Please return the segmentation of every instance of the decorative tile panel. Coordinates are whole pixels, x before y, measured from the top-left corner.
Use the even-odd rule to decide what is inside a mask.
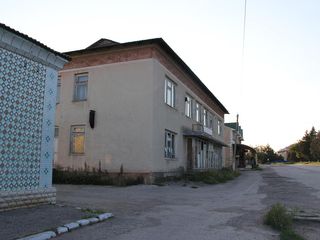
[[[38,63],[4,49],[0,48],[0,191],[4,191],[21,190],[38,188],[40,184],[40,175],[41,149],[42,133],[44,100],[45,95],[46,67]]]
[[[54,144],[54,131],[55,109],[56,101],[57,79],[57,71],[56,71],[48,67],[46,69],[46,78],[44,102],[42,130],[41,158],[40,165],[40,187],[46,188],[51,187],[52,183],[52,169],[54,149],[53,150]]]

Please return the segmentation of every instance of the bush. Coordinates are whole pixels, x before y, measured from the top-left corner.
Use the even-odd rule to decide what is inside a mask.
[[[264,221],[265,224],[270,226],[275,229],[280,231],[290,229],[292,225],[292,219],[293,219],[292,215],[288,213],[286,208],[281,204],[277,203],[278,204],[273,205],[270,210],[265,216]]]

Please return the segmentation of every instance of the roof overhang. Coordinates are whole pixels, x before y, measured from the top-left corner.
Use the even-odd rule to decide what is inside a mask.
[[[34,39],[11,28],[1,23],[0,24],[0,47],[5,49],[19,54],[34,61],[39,62],[54,69],[59,70],[63,68],[64,64],[66,64],[70,59],[69,57],[50,48]]]
[[[216,103],[221,110],[225,114],[229,114],[228,110],[224,106],[214,95],[199,78],[188,66],[174,51],[162,38],[154,38],[156,39],[151,39],[122,43],[99,47],[82,49],[80,50],[65,52],[64,54],[68,55],[72,57],[81,55],[94,53],[104,51],[120,50],[132,47],[140,47],[148,45],[156,45],[159,47],[181,67],[191,78],[207,95],[214,103]]]

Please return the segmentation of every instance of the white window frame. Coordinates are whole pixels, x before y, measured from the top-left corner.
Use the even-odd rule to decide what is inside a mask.
[[[70,131],[70,154],[75,155],[83,155],[85,152],[85,125],[72,125]],[[83,141],[83,151],[79,152],[76,152],[74,147],[74,143],[76,135],[77,136],[83,136],[84,140]],[[83,131],[75,131],[76,128],[83,129]]]
[[[188,118],[192,118],[192,98],[188,95],[186,95],[185,100],[185,114]]]
[[[87,100],[88,90],[88,83],[89,77],[88,73],[80,73],[82,74],[77,74],[75,75],[74,86],[74,96],[73,100],[76,101],[85,101]],[[84,87],[85,91],[84,96],[79,96],[78,89],[80,87]],[[85,77],[88,78],[84,81],[80,81],[80,77]]]
[[[166,158],[175,159],[176,157],[176,140],[176,136],[177,134],[171,131],[167,130],[165,130],[165,135],[164,152],[164,157]]]
[[[166,76],[165,83],[165,94],[164,99],[165,97],[165,103],[170,106],[174,108],[175,108],[176,89],[176,85],[172,80],[167,77]]]

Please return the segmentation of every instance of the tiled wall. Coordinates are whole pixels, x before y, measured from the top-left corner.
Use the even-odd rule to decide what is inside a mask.
[[[0,191],[12,191],[34,189],[41,187],[51,187],[51,168],[53,140],[53,128],[54,124],[53,119],[55,107],[56,81],[56,71],[50,69],[38,63],[4,49],[0,48]]]

